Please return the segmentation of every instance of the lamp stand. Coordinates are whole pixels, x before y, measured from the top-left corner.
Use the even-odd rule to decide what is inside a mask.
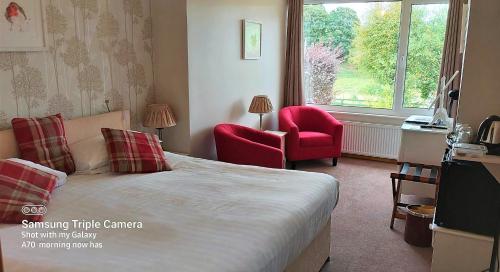
[[[165,128],[157,128],[158,133],[158,137],[160,141],[160,145],[161,145],[164,150],[165,148],[165,147],[163,139],[163,129]]]
[[[263,128],[262,125],[263,113],[259,113],[260,119],[260,129],[262,132]]]

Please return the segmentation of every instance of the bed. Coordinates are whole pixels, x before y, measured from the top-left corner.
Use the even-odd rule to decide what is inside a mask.
[[[318,271],[329,256],[330,242],[330,216],[337,203],[338,195],[338,183],[333,177],[321,174],[246,166],[240,166],[167,153],[167,157],[175,171],[150,174],[120,175],[109,173],[93,175],[71,175],[67,183],[54,191],[44,222],[71,222],[68,232],[58,228],[55,232],[80,233],[85,230],[73,228],[71,220],[105,222],[116,222],[121,228],[116,229],[103,227],[86,231],[95,234],[97,238],[70,238],[60,244],[87,241],[103,244],[101,248],[60,248],[38,249],[21,248],[22,242],[31,239],[22,239],[22,231],[35,232],[20,225],[0,225],[0,234],[5,271]],[[101,127],[128,128],[128,113],[124,111],[68,121],[66,127],[69,142],[95,135]],[[3,145],[0,149],[0,158],[14,157],[16,150]],[[10,143],[10,131],[2,131],[0,135],[1,142]],[[53,242],[59,239],[37,238],[37,242]]]

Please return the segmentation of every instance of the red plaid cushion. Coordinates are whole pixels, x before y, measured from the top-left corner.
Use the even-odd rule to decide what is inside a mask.
[[[28,160],[48,167],[57,170],[72,174],[75,170],[75,165],[67,143],[64,127],[63,120],[60,114],[55,115],[42,118],[13,118],[12,125],[20,153],[22,159]]]
[[[152,134],[123,130],[119,130],[106,128],[102,128],[101,130],[106,142],[108,154],[110,159],[111,171],[125,173],[146,173],[166,171],[170,171],[171,168],[167,161],[157,136]]]
[[[30,211],[23,213],[23,206],[28,205],[42,205],[43,209],[47,205],[50,198],[50,195],[56,184],[56,176],[19,163],[3,159],[0,163],[0,223],[21,223],[24,219],[33,222],[38,222],[42,220],[44,212],[36,211],[34,213]]]

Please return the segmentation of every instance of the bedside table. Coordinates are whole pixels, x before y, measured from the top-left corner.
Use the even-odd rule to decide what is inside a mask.
[[[279,136],[281,139],[281,148],[280,148],[283,152],[285,160],[285,164],[286,166],[286,161],[285,144],[285,137],[287,134],[287,132],[279,131],[267,130],[264,132],[269,133]]]

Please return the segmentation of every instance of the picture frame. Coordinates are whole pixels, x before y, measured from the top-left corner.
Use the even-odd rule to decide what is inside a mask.
[[[46,39],[45,35],[46,31],[44,12],[44,8],[42,0],[0,0],[0,12],[4,16],[0,16],[0,52],[18,52],[39,51],[43,51],[47,50]]]
[[[242,59],[247,60],[257,60],[261,58],[262,54],[262,23],[257,21],[249,20],[242,20]]]

